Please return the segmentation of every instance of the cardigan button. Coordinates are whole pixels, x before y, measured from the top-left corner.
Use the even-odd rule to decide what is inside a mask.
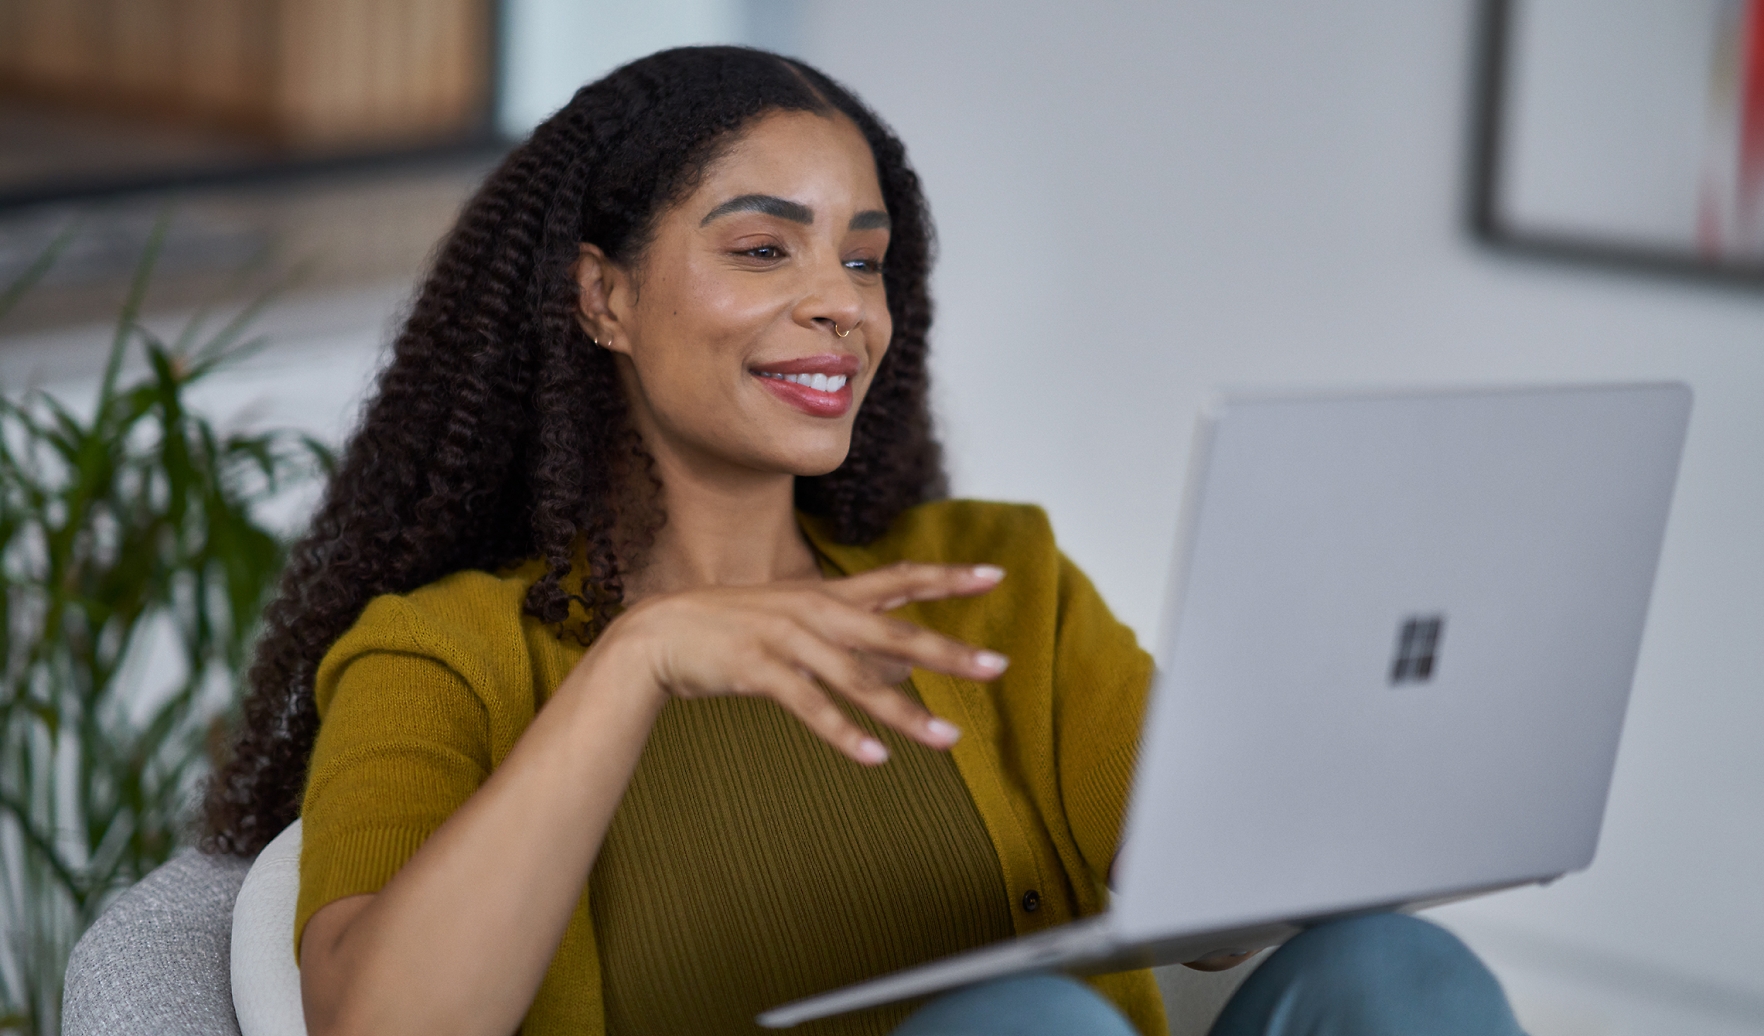
[[[1033,889],[1029,889],[1023,895],[1021,901],[1022,908],[1025,912],[1032,913],[1037,911],[1041,903],[1041,898],[1037,890]]]

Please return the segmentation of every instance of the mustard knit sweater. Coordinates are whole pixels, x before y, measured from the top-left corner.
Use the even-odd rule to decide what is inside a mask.
[[[1106,873],[1116,851],[1151,663],[1081,572],[1058,552],[1043,512],[1031,507],[948,500],[911,509],[880,539],[863,547],[837,544],[818,521],[804,517],[803,530],[834,573],[854,574],[899,560],[1000,565],[1009,573],[1000,588],[978,598],[908,605],[899,615],[958,639],[1001,651],[1013,661],[1003,678],[986,685],[918,670],[909,689],[965,732],[948,756],[912,750],[895,738],[887,777],[854,785],[855,766],[828,769],[837,759],[757,702],[694,701],[697,711],[665,709],[556,955],[522,1026],[527,1036],[638,1030],[618,993],[656,980],[684,939],[770,939],[789,944],[686,947],[744,958],[709,981],[813,992],[815,982],[923,960],[1003,935],[1032,933],[1106,908]],[[534,563],[506,573],[460,572],[409,594],[378,597],[324,658],[315,686],[321,721],[306,790],[296,943],[312,913],[339,897],[378,891],[501,761],[583,650],[522,612],[523,596],[541,569]],[[702,822],[653,805],[696,772],[685,764],[722,738],[756,739],[768,750],[721,764],[764,768],[749,783],[773,798],[746,802],[750,816],[789,813],[796,821],[725,827],[752,840],[723,848],[719,866],[663,867],[672,826]],[[819,854],[821,886],[791,888],[727,862],[766,859],[769,842],[824,828],[830,840],[867,832],[875,843],[864,861],[841,847]],[[1092,978],[1146,1036],[1166,1032],[1161,1001],[1149,971]],[[829,1020],[816,1031],[847,1033],[886,1031],[904,1009]],[[886,910],[886,889],[900,889],[916,868],[932,893]],[[740,899],[727,926],[681,924],[709,904]],[[674,879],[686,905],[670,914],[667,893],[638,883],[645,875],[660,886]],[[779,782],[822,781],[826,794],[799,795]],[[803,912],[796,902],[818,896],[832,907]],[[841,811],[860,813],[842,827],[829,821]]]

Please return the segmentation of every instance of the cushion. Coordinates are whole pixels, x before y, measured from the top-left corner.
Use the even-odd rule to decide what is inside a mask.
[[[80,938],[69,960],[63,1004],[63,1036],[173,1036],[240,1036],[230,996],[229,966],[234,898],[247,873],[248,861],[229,856],[210,856],[187,849],[124,892]]]
[[[242,882],[232,912],[231,943],[231,994],[241,1036],[306,1036],[299,973],[294,953],[293,935],[299,884],[299,862],[301,847],[301,823],[298,819],[265,847]]]

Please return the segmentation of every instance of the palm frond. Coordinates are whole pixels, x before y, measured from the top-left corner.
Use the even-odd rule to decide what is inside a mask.
[[[199,313],[168,343],[141,322],[142,306],[170,221],[165,215],[154,226],[122,305],[89,413],[44,391],[0,397],[0,633],[7,649],[0,679],[0,1032],[54,1033],[67,955],[82,930],[117,892],[170,857],[206,766],[207,734],[233,708],[262,605],[285,561],[286,543],[260,516],[269,497],[333,464],[326,445],[292,432],[225,433],[189,403],[190,386],[263,345],[249,328],[273,296],[267,293],[213,330]],[[72,235],[70,231],[0,295],[0,315],[45,274]]]

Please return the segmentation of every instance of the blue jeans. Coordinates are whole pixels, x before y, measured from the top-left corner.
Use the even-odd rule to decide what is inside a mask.
[[[1523,1036],[1497,980],[1467,947],[1443,928],[1403,914],[1377,914],[1323,924],[1301,933],[1272,954],[1231,998],[1210,1031],[1214,1036]],[[1125,1018],[1107,1001],[1084,984],[1063,976],[1039,973],[997,980],[947,994],[923,1006],[893,1032],[898,1036],[1137,1036]]]

